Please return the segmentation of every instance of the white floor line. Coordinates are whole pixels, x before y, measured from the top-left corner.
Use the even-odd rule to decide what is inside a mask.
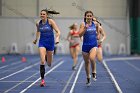
[[[4,92],[5,93],[7,93],[18,86],[23,83],[27,80],[38,74],[39,74],[39,70],[38,72],[27,78],[14,86]]]
[[[76,76],[72,86],[69,93],[73,93],[75,85],[77,81],[81,70],[84,63],[84,61],[82,61],[80,65],[80,68],[79,68]]]
[[[61,93],[65,93],[66,90],[69,85],[70,82],[72,78],[76,72],[77,71],[73,71],[73,72],[70,77],[68,81],[67,80],[66,84],[63,89]],[[77,69],[79,67],[80,63],[79,63],[76,68]]]
[[[140,60],[140,57],[120,57],[116,58],[108,58],[104,60],[106,61],[111,61],[124,60]]]
[[[0,74],[7,72],[18,71],[15,69],[11,69],[7,70],[3,70],[6,71],[1,73]],[[26,73],[37,72],[35,71],[27,71]]]
[[[75,72],[74,70],[70,77],[65,86],[64,87],[64,88],[61,93],[65,93],[66,90],[71,80],[75,73]]]
[[[5,68],[9,65],[6,65],[1,67],[0,68],[1,69]]]
[[[6,68],[6,67],[14,65],[21,64],[23,62],[19,61],[15,61],[17,62],[11,63],[11,64],[0,67],[0,69]],[[38,61],[40,59],[35,59]]]
[[[20,92],[20,93],[24,93],[25,92],[37,82],[42,78],[39,78],[31,84]],[[54,70],[58,67],[63,63],[65,62],[63,61],[62,61],[59,63],[47,72],[44,76],[45,76]]]
[[[9,75],[2,78],[0,78],[0,80],[2,80],[12,76],[19,73],[31,68],[36,65],[41,64],[39,62],[37,63],[32,65],[24,68],[24,69],[18,71]]]
[[[9,83],[14,82],[14,83],[17,82],[19,83],[5,91],[4,93],[7,93],[15,88],[23,83],[29,82],[27,83],[35,82],[33,81],[26,81],[29,79],[33,77],[38,74],[39,74],[39,71],[37,72],[31,76],[25,79],[26,80],[18,81],[4,81],[7,82],[11,82]],[[4,82],[2,81],[0,81],[0,82]],[[56,64],[56,63],[55,62],[55,64]]]
[[[105,61],[103,59],[103,64],[109,74],[111,78],[111,79],[115,85],[115,87],[118,92],[119,93],[123,93],[116,80],[115,79],[115,78],[111,72]]]
[[[18,83],[23,82],[22,80],[18,81],[13,81],[15,80],[11,81],[0,81],[2,83]],[[25,84],[26,83],[33,82],[35,81],[24,81]]]
[[[21,61],[17,61],[16,63],[11,63],[11,64],[0,67],[0,69],[2,69],[12,65],[16,65],[21,63]]]
[[[136,70],[140,72],[140,68],[139,68],[132,64],[127,61],[124,62]]]
[[[7,70],[2,70],[0,73],[1,74],[8,72],[8,71],[9,70],[12,71],[13,70],[17,71],[17,69],[23,67],[23,64],[19,64],[19,65],[14,66],[16,67],[12,66],[12,69],[10,65],[10,68],[7,68],[9,69]],[[6,69],[6,68],[5,67],[5,69]]]

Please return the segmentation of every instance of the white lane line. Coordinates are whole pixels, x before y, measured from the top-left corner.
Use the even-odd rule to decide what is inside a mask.
[[[16,81],[12,80],[14,81],[0,81],[2,83],[17,83],[24,82],[22,80],[20,81]],[[24,81],[25,84],[26,83],[33,82],[35,81]]]
[[[140,71],[140,68],[139,68],[132,64],[127,61],[124,62],[133,68],[138,71]]]
[[[20,64],[23,62],[20,61],[16,61],[18,62],[11,63],[11,64],[0,67],[0,69],[3,69],[9,66]],[[37,58],[37,60],[38,60],[38,59]]]
[[[1,67],[0,68],[1,69],[5,68],[9,65],[6,65]]]
[[[2,69],[12,65],[20,64],[22,62],[20,61],[16,61],[18,62],[7,65],[0,67],[0,69]]]
[[[64,87],[64,88],[61,93],[65,93],[66,90],[71,80],[75,73],[75,72],[74,70],[70,77],[68,81],[67,82],[67,83]]]
[[[31,84],[20,92],[20,93],[24,93],[25,92],[36,83],[42,78],[39,78]],[[47,72],[44,76],[45,76],[54,70],[58,67],[63,63],[65,62],[63,61],[62,61],[59,63]]]
[[[35,81],[31,80],[33,81],[23,81],[25,82],[21,81],[1,81],[1,83],[21,83],[19,82],[28,83],[33,83]],[[113,83],[109,81],[105,82],[107,81],[103,82],[96,82],[96,84],[105,84],[103,83],[113,84]],[[46,81],[49,83],[56,83],[57,84],[59,82],[55,81],[51,80],[53,81]],[[86,84],[84,83],[86,82],[84,82],[80,81],[75,83],[79,84]],[[69,84],[72,84],[74,82],[69,82]],[[63,82],[66,83],[68,82]],[[39,83],[39,82],[38,81],[38,83]],[[85,85],[85,86],[86,86],[87,85]],[[13,89],[13,91],[14,91],[14,90]]]
[[[20,64],[21,62],[22,61],[18,61],[16,62],[11,64],[8,66]]]
[[[31,68],[36,65],[41,64],[39,62],[37,63],[32,65],[24,68],[24,69],[18,71],[9,75],[2,78],[0,78],[0,80],[2,80],[12,76],[19,73]]]
[[[27,78],[14,86],[4,92],[5,93],[7,93],[18,86],[26,81],[36,75],[39,74],[39,70],[38,72]]]
[[[23,83],[30,82],[30,83],[35,81],[26,81],[29,79],[33,77],[38,74],[39,74],[39,71],[37,72],[31,76],[25,79],[26,80],[18,81],[12,81],[10,82],[15,82],[13,83],[18,82],[18,84],[17,84],[4,92],[5,93],[7,93],[15,88]],[[9,82],[11,81],[6,81]],[[1,82],[3,82],[2,80]],[[55,62],[55,64],[56,64],[56,63]]]
[[[63,89],[61,93],[65,93],[66,90],[72,78],[76,72],[77,71],[73,71],[73,72],[70,77],[66,83],[66,84]],[[80,64],[80,62],[76,68],[76,70],[79,66]]]
[[[109,74],[111,78],[111,79],[115,85],[115,87],[118,92],[119,93],[123,93],[116,80],[115,79],[115,78],[111,72],[105,61],[103,59],[103,64]]]
[[[73,93],[74,88],[78,79],[80,72],[84,63],[84,61],[82,61],[80,65],[80,68],[79,68],[76,76],[72,86],[69,93]]]
[[[117,58],[108,58],[104,60],[106,61],[111,61],[124,60],[140,60],[140,57],[121,57]]]
[[[140,57],[121,57],[119,58],[113,58],[105,59],[105,61],[119,61],[117,60],[126,61],[124,62],[135,69],[135,70],[140,71],[140,68],[139,68],[127,61],[125,60],[140,60]]]
[[[12,66],[11,68],[11,66],[7,69],[9,70],[4,70],[0,72],[0,74],[6,73],[7,72],[11,72],[13,70],[17,71],[17,69],[23,67],[23,64],[18,64],[20,65]],[[5,67],[5,69],[6,69],[6,68]]]

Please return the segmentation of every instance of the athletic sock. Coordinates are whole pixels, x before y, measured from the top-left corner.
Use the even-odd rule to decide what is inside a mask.
[[[40,65],[40,73],[41,79],[44,79],[45,69],[45,65]]]

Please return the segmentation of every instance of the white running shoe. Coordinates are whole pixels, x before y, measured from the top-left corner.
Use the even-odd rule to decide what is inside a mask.
[[[92,77],[93,81],[96,81],[97,80],[96,73],[92,73]]]

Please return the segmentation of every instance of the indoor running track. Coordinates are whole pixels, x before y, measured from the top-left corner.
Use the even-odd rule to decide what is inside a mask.
[[[86,77],[84,67],[84,62],[82,58],[82,56],[79,56],[77,67],[75,71],[72,70],[72,64],[73,62],[70,56],[71,55],[54,55],[54,58],[52,66],[52,67],[49,68],[46,64],[46,72],[45,77],[46,85],[45,87],[41,87],[39,86],[40,82],[40,77],[39,68],[40,62],[39,55],[0,55],[0,59],[5,58],[2,60],[0,60],[0,93],[140,93],[140,57],[133,57],[129,56],[123,57],[115,57],[117,56],[109,57],[105,57],[103,62],[101,63],[97,62],[97,81],[92,81],[91,85],[89,87],[85,85],[86,79]]]

